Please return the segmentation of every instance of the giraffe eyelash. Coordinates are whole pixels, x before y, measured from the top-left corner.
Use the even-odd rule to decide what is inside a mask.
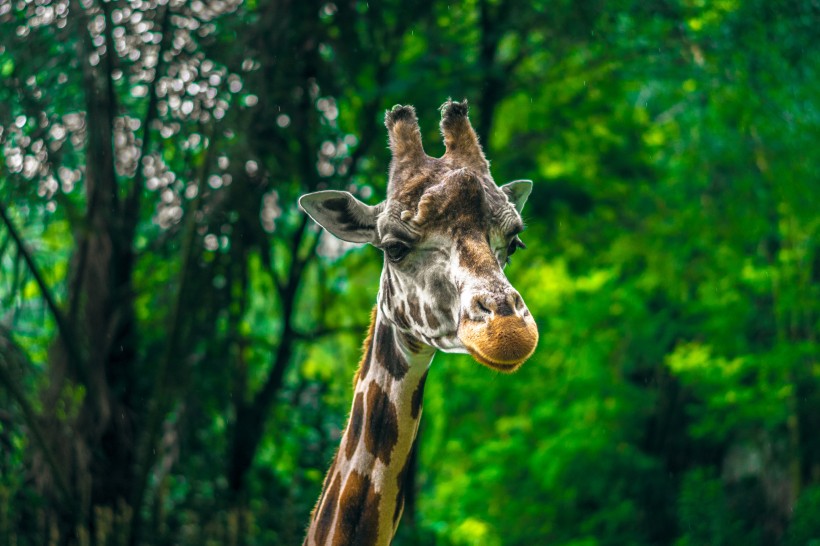
[[[520,239],[518,236],[515,236],[510,243],[507,248],[505,264],[508,265],[511,263],[511,256],[515,253],[518,248],[526,249],[526,245]]]

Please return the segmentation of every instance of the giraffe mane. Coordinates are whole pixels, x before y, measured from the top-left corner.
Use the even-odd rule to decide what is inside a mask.
[[[353,385],[354,391],[360,377],[366,376],[367,369],[370,359],[370,351],[372,351],[372,342],[375,328],[377,313],[377,305],[373,306],[371,313],[370,323],[368,328],[368,332],[362,345],[362,356],[353,378]]]

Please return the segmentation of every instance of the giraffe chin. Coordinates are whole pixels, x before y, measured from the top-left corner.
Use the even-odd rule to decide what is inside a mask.
[[[505,373],[511,373],[515,371],[533,354],[538,342],[538,332],[534,321],[531,316],[524,317],[514,316],[495,317],[487,322],[478,322],[470,320],[462,320],[459,326],[458,336],[471,356],[479,363],[497,371]]]

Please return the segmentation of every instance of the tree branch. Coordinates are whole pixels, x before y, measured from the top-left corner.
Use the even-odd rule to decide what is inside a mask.
[[[56,302],[41,273],[8,214],[5,205],[0,201],[0,217],[16,245],[35,281],[51,313],[55,320],[60,338],[67,351],[69,359],[73,365],[83,383],[88,385],[88,378],[83,365],[81,355],[73,332]]]

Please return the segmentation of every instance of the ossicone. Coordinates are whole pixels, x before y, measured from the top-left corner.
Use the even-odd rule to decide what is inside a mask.
[[[479,140],[469,120],[468,114],[469,108],[466,99],[459,102],[449,99],[441,107],[441,118],[440,127],[444,140],[446,151],[444,158],[449,158],[471,168],[481,171],[488,170],[489,166],[483,154]]]
[[[404,105],[396,105],[391,109],[385,112],[385,124],[388,130],[390,146],[394,161],[400,162],[417,160],[425,156],[422,144],[420,130],[414,106]]]

